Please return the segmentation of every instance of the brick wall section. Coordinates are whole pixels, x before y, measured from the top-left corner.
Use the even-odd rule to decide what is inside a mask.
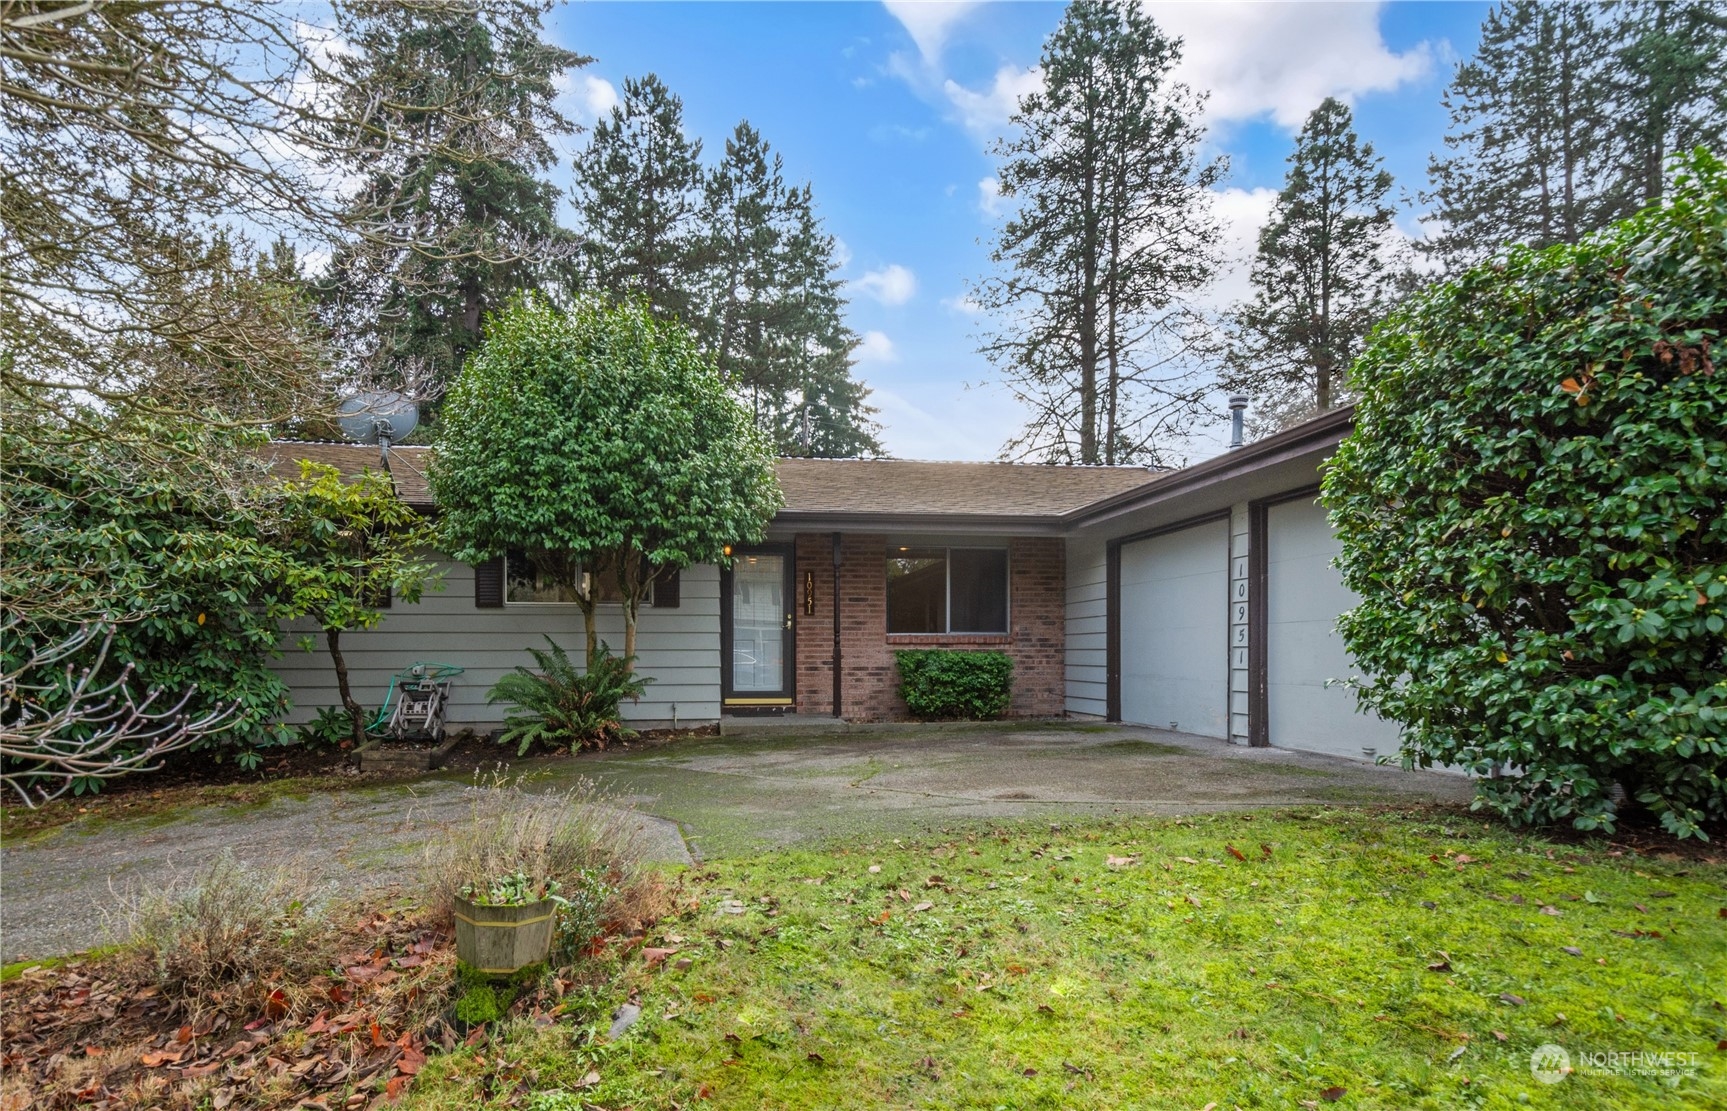
[[[1065,548],[1060,538],[1014,538],[1009,541],[1011,632],[1005,636],[893,636],[886,635],[886,536],[848,533],[842,539],[842,564],[839,576],[843,669],[842,716],[857,721],[895,720],[907,717],[892,652],[899,647],[944,647],[1005,650],[1015,661],[1013,717],[1060,716],[1064,702],[1065,596]],[[832,559],[830,534],[799,534],[796,544],[798,594],[797,671],[797,711],[814,714],[832,714]],[[813,573],[816,587],[815,613],[804,614],[805,571]]]

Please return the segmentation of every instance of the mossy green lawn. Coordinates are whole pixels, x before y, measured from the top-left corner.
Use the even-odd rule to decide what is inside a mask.
[[[1727,1096],[1727,867],[1705,860],[1657,859],[1518,836],[1456,812],[1399,814],[1320,810],[959,831],[943,839],[769,855],[706,864],[687,882],[682,916],[660,923],[646,944],[678,950],[666,963],[626,962],[611,1003],[638,991],[644,1014],[617,1042],[606,1042],[607,1003],[584,1025],[508,1025],[491,1047],[436,1057],[419,1075],[408,1104],[419,1109],[485,1106],[488,1092],[537,1091],[529,1107],[685,1106],[701,1098],[726,1107],[1296,1107],[1723,1107]],[[1549,1086],[1531,1075],[1531,1052],[1551,1042],[1571,1052],[1575,1072]],[[1645,1076],[1628,1064],[1594,1067],[1582,1054],[1676,1054]],[[503,1059],[513,1080],[503,1084],[488,1063]]]

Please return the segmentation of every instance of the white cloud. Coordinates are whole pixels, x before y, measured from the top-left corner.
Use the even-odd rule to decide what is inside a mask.
[[[980,4],[977,0],[884,0],[884,7],[899,21],[916,44],[923,58],[932,64],[938,59],[952,28]]]
[[[1277,190],[1262,187],[1249,190],[1230,188],[1214,191],[1211,199],[1214,213],[1220,225],[1219,250],[1222,260],[1218,278],[1202,297],[1202,306],[1219,312],[1239,301],[1246,300],[1251,295],[1250,274],[1252,262],[1257,250],[1260,229],[1265,225],[1277,196]]]
[[[966,127],[980,136],[992,137],[1001,133],[1012,115],[1017,112],[1021,98],[1043,88],[1043,76],[1039,68],[1023,69],[1013,65],[1005,65],[998,69],[989,88],[981,92],[970,89],[949,78],[943,81],[942,90]]]
[[[985,312],[984,307],[971,296],[969,292],[962,292],[954,297],[942,299],[941,304],[950,311],[958,315],[970,317],[981,317]]]
[[[859,365],[893,363],[899,361],[899,354],[891,339],[881,331],[872,330],[864,333],[860,342],[853,352],[853,360]]]
[[[860,278],[850,283],[861,292],[888,306],[902,305],[909,301],[916,292],[916,278],[911,270],[898,264],[891,264],[883,268],[867,272]]]
[[[1215,122],[1245,120],[1267,115],[1284,128],[1296,129],[1327,95],[1350,101],[1361,94],[1391,90],[1427,75],[1434,66],[1438,48],[1424,42],[1401,54],[1391,51],[1378,30],[1382,3],[1323,2],[1268,4],[1233,0],[1202,4],[1151,2],[1143,6],[1167,34],[1184,39],[1183,58],[1175,76],[1196,89],[1211,91],[1206,115]]]
[[[620,102],[618,91],[608,80],[591,74],[572,74],[565,72],[553,76],[553,83],[569,112],[585,123],[596,121],[608,115]]]
[[[979,208],[987,217],[996,218],[1002,214],[1005,206],[1001,195],[999,179],[992,177],[987,177],[978,182]]]
[[[853,254],[849,246],[843,239],[836,235],[834,239],[833,257],[835,266],[842,269],[848,266],[852,260]]]

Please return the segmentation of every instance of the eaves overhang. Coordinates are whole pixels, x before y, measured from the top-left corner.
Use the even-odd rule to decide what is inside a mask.
[[[1214,458],[1167,475],[1162,480],[1073,510],[1059,518],[1065,531],[1093,527],[1123,515],[1136,512],[1285,464],[1305,459],[1317,461],[1328,456],[1353,427],[1353,406],[1347,406]]]

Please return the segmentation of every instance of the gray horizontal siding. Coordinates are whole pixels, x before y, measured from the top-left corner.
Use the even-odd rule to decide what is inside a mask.
[[[547,634],[579,661],[583,642],[583,617],[576,606],[474,607],[473,569],[468,564],[439,562],[444,586],[412,605],[396,601],[375,630],[343,633],[342,646],[355,696],[370,709],[380,705],[394,673],[419,661],[453,664],[466,669],[453,685],[448,719],[451,725],[484,727],[499,723],[508,707],[486,705],[485,692],[514,666],[533,666],[526,647],[544,647]],[[682,571],[680,606],[675,609],[642,608],[638,623],[638,673],[652,679],[641,702],[624,704],[623,717],[636,722],[716,721],[720,705],[718,568],[702,564]],[[271,666],[291,685],[294,708],[289,721],[306,721],[322,708],[339,704],[334,672],[322,635],[304,621],[286,624],[282,658]],[[598,618],[599,636],[616,651],[622,651],[623,619],[618,606],[601,606]],[[308,653],[298,646],[301,636],[312,636],[316,649]]]
[[[1071,713],[1104,716],[1107,712],[1107,571],[1105,542],[1101,540],[1069,540],[1066,554],[1067,582],[1065,598],[1066,636],[1066,710]]]

